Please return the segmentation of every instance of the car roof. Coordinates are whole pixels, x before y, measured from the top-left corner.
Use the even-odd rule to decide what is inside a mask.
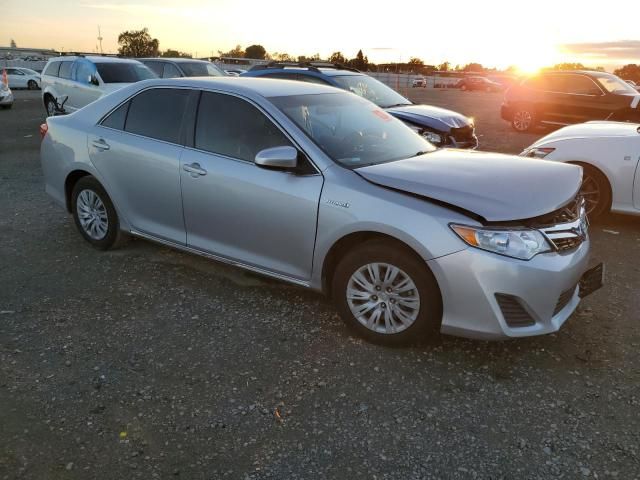
[[[183,57],[150,57],[146,58],[141,58],[137,60],[144,61],[169,61],[177,63],[211,63],[210,61]]]
[[[80,56],[71,55],[67,56],[52,57],[49,61],[74,61],[80,58],[84,58],[92,62],[97,63],[138,63],[137,59],[118,57],[106,56],[94,55]]]
[[[145,88],[158,86],[173,87],[184,87],[208,89],[221,89],[227,92],[241,94],[257,94],[266,98],[284,96],[331,93],[340,93],[344,91],[329,86],[292,80],[254,78],[249,77],[179,77],[181,78],[151,79],[135,83]]]

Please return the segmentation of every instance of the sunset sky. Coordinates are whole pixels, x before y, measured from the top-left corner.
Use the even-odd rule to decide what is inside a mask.
[[[636,0],[619,0],[610,4],[594,4],[582,1],[566,0],[520,2],[457,0],[453,2],[353,2],[330,0],[311,2],[287,0],[256,1],[220,0],[209,1],[191,0],[134,0],[130,2],[87,0],[3,0],[0,18],[0,45],[8,45],[13,38],[19,47],[38,47],[69,51],[96,51],[98,24],[101,28],[104,52],[117,51],[117,37],[120,31],[148,27],[152,36],[159,39],[161,49],[173,48],[206,57],[239,45],[261,44],[270,52],[286,52],[295,56],[319,53],[323,58],[338,50],[352,58],[361,47],[372,62],[406,61],[412,56],[419,57],[429,64],[437,64],[447,60],[454,65],[478,62],[486,66],[502,68],[512,65],[528,70],[565,61],[581,62],[588,66],[603,66],[609,70],[626,63],[640,63],[640,2]]]

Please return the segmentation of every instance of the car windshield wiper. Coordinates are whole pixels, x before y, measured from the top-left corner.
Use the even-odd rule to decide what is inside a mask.
[[[396,107],[413,105],[413,104],[409,102],[410,103],[400,103],[383,106],[381,108],[387,109]]]

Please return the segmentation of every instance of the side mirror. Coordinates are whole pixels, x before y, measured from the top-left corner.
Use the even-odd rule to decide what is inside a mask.
[[[278,169],[291,169],[296,168],[297,164],[298,152],[296,148],[289,146],[282,146],[280,147],[276,147],[264,149],[257,153],[254,161],[259,166]]]
[[[88,83],[97,86],[99,86],[99,81],[96,75],[93,74],[88,77]]]

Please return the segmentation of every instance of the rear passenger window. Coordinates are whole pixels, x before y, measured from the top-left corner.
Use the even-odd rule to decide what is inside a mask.
[[[59,72],[59,77],[62,78],[67,79],[71,79],[71,73],[73,62],[69,61],[64,61],[66,62],[61,62],[61,64]]]
[[[140,93],[131,100],[125,126],[125,131],[173,143],[180,143],[180,134],[182,122],[190,90],[179,89],[155,88]]]
[[[161,62],[142,62],[150,69],[160,78],[162,78],[163,67],[163,63]]]
[[[174,65],[169,63],[165,63],[162,78],[176,78],[181,77],[181,72]]]
[[[563,91],[567,93],[586,95],[601,95],[602,93],[598,86],[587,76],[570,74],[565,77],[565,87]]]
[[[125,122],[130,103],[131,102],[127,102],[115,110],[104,119],[101,124],[106,127],[120,130],[124,130]]]
[[[53,62],[51,62],[46,68],[43,73],[43,75],[58,76],[59,74],[60,64],[63,62],[57,61]]]
[[[279,146],[291,146],[291,143],[277,127],[274,123],[255,107],[246,101],[230,95],[204,92],[201,98],[198,110],[195,138],[195,148],[247,161],[253,162],[257,153],[263,149]]]

